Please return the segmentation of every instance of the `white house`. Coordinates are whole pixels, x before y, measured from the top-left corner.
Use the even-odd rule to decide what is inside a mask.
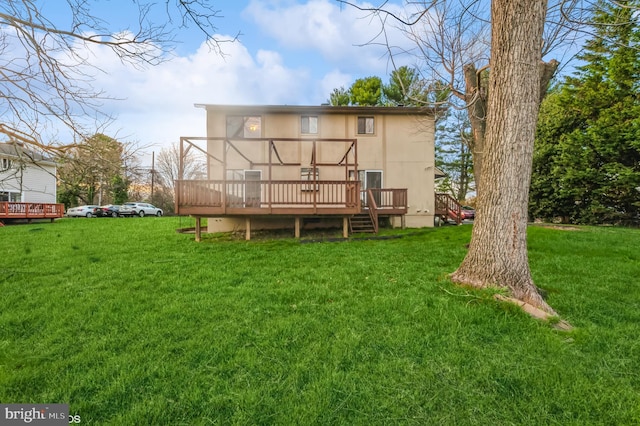
[[[56,203],[56,163],[40,154],[33,152],[20,143],[10,142],[8,143],[0,143],[0,202],[47,203]]]

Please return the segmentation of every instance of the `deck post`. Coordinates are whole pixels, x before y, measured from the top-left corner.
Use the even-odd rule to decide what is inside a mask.
[[[401,218],[401,228],[402,230],[406,229],[406,220],[405,215],[402,215]]]
[[[347,239],[349,235],[348,232],[348,218],[347,216],[343,216],[343,238]]]
[[[196,219],[195,226],[195,240],[196,242],[200,242],[201,240],[201,219],[198,215],[195,219]]]
[[[301,217],[297,216],[295,218],[295,238],[298,239],[300,238],[300,218]]]
[[[251,234],[251,220],[249,216],[247,216],[245,220],[245,240],[250,240]]]

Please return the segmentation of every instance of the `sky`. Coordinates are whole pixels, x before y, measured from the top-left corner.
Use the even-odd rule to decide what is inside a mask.
[[[231,39],[240,34],[237,42],[222,44],[223,56],[211,51],[198,31],[193,30],[177,32],[176,38],[181,41],[170,61],[140,70],[124,64],[106,50],[94,52],[92,63],[104,71],[95,75],[94,87],[119,100],[106,100],[102,110],[113,115],[116,120],[103,132],[118,139],[137,143],[145,152],[142,162],[150,162],[150,154],[179,141],[180,136],[205,136],[205,111],[193,104],[290,105],[319,105],[327,101],[332,90],[342,86],[347,88],[358,78],[377,75],[386,83],[393,68],[384,46],[368,43],[373,40],[380,41],[381,21],[367,13],[331,0],[214,0],[213,4],[221,11],[221,17],[215,21],[217,38]],[[113,25],[126,18],[123,8],[131,4],[130,0],[110,0],[108,18],[114,20]],[[392,45],[409,47],[409,41],[390,26],[388,36]],[[399,2],[388,2],[386,7],[399,14],[404,14]],[[398,57],[396,66],[411,64],[411,57]],[[372,4],[357,3],[366,7]]]

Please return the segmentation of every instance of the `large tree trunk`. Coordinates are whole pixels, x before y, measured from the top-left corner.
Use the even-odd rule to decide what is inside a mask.
[[[528,194],[531,174],[533,147],[541,90],[541,70],[539,66],[541,59],[542,36],[546,7],[546,0],[492,0],[492,47],[490,65],[488,107],[485,140],[482,156],[481,187],[478,198],[477,212],[469,250],[459,269],[451,276],[454,282],[480,287],[495,285],[508,288],[514,297],[553,314],[552,308],[543,300],[532,280],[528,262],[526,237]]]

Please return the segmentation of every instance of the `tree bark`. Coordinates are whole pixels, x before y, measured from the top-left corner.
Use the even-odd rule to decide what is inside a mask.
[[[479,190],[482,166],[482,155],[485,143],[487,103],[487,88],[482,86],[482,81],[474,64],[466,64],[463,69],[466,87],[465,94],[465,100],[472,131],[472,138],[470,142],[470,149],[472,153],[476,194]]]
[[[527,210],[534,139],[541,93],[541,46],[546,7],[546,0],[492,0],[492,47],[490,63],[489,90],[486,126],[480,180],[482,187],[479,192],[477,210],[469,251],[459,268],[452,276],[453,282],[480,287],[495,285],[509,289],[514,297],[531,304],[550,313],[554,313],[553,309],[544,301],[533,282],[529,267],[527,251]]]

